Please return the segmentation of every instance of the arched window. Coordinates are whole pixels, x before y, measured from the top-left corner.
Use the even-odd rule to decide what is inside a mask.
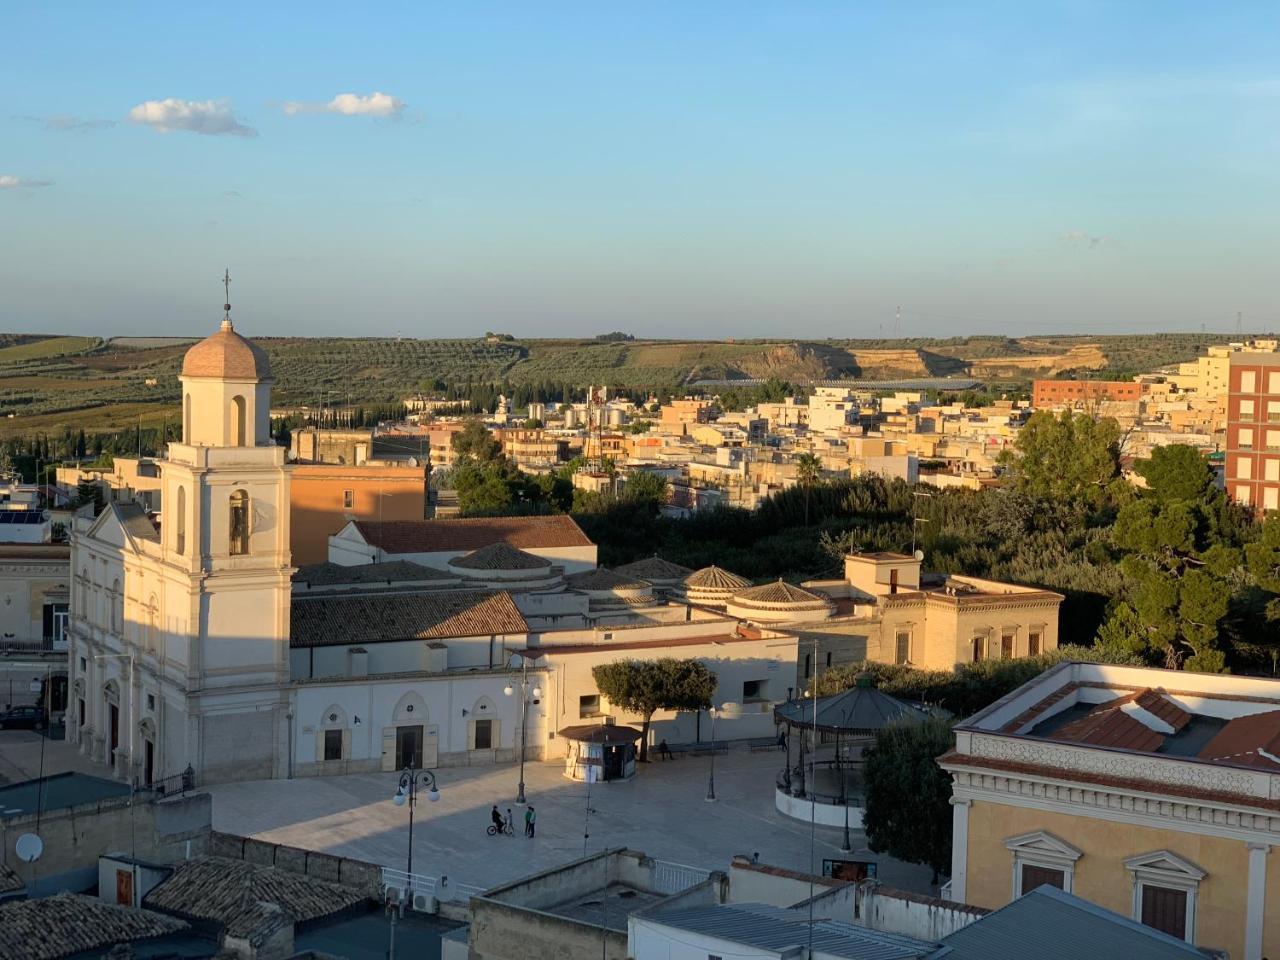
[[[232,439],[232,445],[238,447],[246,445],[246,407],[244,397],[237,395],[232,400],[232,407],[231,411],[233,432]]]
[[[185,554],[186,522],[186,504],[185,487],[179,486],[177,492],[175,526],[176,531],[175,542],[176,552],[180,555]]]
[[[236,490],[230,498],[229,535],[229,554],[234,555],[245,555],[249,553],[250,528],[250,501],[247,493],[242,490]]]
[[[187,444],[192,443],[191,412],[191,397],[189,393],[185,395],[183,406],[183,442]]]

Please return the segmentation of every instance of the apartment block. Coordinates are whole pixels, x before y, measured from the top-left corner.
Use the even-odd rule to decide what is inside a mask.
[[[1231,356],[1228,386],[1226,456],[1226,482],[1228,494],[1235,501],[1260,511],[1280,509],[1280,354],[1241,351]]]

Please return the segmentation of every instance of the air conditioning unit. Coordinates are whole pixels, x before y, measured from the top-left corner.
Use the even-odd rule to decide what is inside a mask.
[[[426,894],[418,893],[414,895],[412,907],[414,911],[423,913],[434,914],[438,912],[438,904],[435,898]]]

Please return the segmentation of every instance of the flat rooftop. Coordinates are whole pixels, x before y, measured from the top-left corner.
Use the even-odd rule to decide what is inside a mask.
[[[39,810],[48,811],[128,796],[131,792],[128,784],[80,773],[70,772],[39,779],[34,779],[0,787],[0,818],[30,814]]]
[[[647,892],[623,883],[610,883],[607,887],[542,908],[543,912],[624,933],[628,930],[627,919],[630,914],[664,899],[666,895]]]

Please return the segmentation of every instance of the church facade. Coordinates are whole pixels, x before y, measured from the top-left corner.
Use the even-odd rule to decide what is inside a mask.
[[[164,524],[158,526],[138,503],[114,503],[91,521],[79,520],[72,539],[72,602],[69,659],[68,737],[86,754],[111,764],[117,776],[148,783],[181,773],[189,764],[210,781],[282,776],[288,736],[290,558],[289,545],[289,478],[283,449],[275,446],[269,434],[270,368],[265,352],[235,332],[228,315],[219,331],[187,352],[182,370],[183,422],[181,443],[171,443],[161,467]]]

